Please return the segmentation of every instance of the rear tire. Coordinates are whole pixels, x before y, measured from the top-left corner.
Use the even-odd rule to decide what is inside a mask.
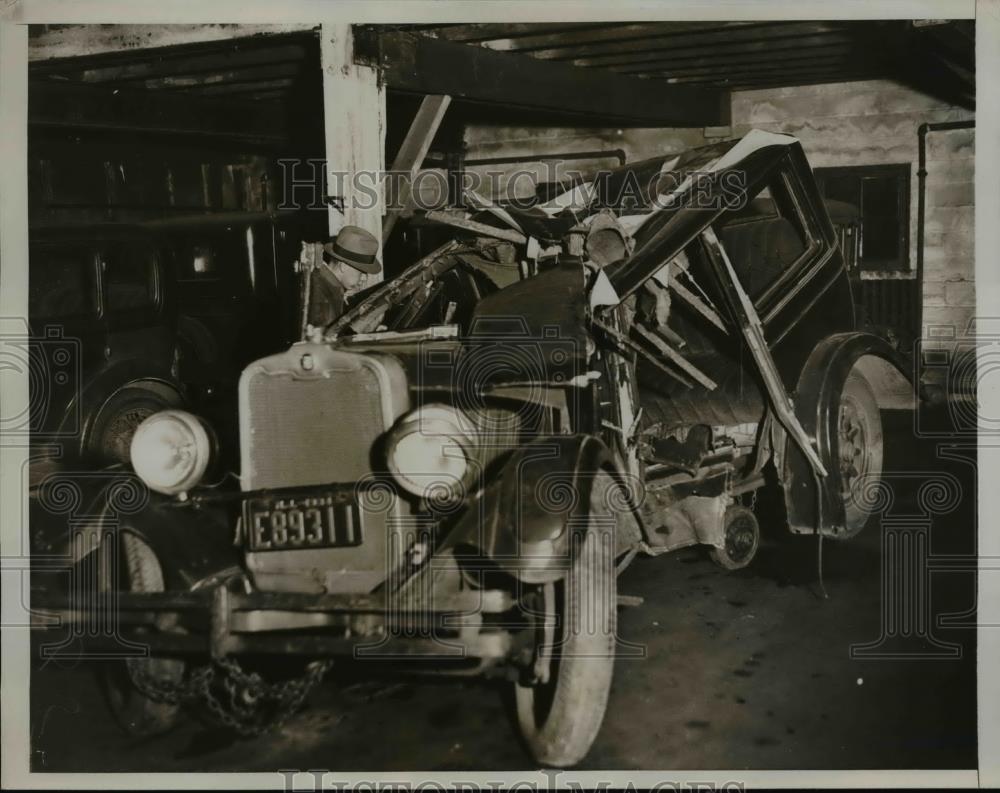
[[[880,412],[874,392],[865,377],[855,369],[848,376],[841,393],[837,416],[837,462],[840,478],[840,487],[845,513],[845,530],[839,536],[843,538],[854,536],[864,528],[871,514],[871,509],[864,497],[864,491],[881,478],[883,461],[883,438]]]
[[[598,734],[607,704],[614,664],[617,606],[616,577],[614,567],[614,517],[608,505],[608,496],[615,484],[608,474],[598,474],[591,498],[588,526],[579,552],[565,578],[536,590],[541,599],[543,618],[557,620],[547,640],[541,624],[536,652],[549,654],[548,681],[531,684],[515,683],[515,702],[519,729],[533,757],[542,765],[560,767],[572,766],[583,759]]]

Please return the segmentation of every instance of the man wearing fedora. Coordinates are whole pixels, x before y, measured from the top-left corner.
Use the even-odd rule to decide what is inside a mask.
[[[312,247],[311,256],[304,256],[303,273],[306,294],[304,301],[308,306],[304,324],[304,335],[310,335],[309,325],[316,329],[321,329],[341,316],[348,306],[351,296],[365,288],[369,280],[368,276],[380,273],[382,268],[377,256],[379,243],[376,237],[360,227],[348,225],[342,228],[336,237],[323,244],[321,253],[318,245]]]

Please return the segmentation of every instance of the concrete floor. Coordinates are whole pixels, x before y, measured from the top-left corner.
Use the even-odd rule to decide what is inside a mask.
[[[826,601],[816,595],[816,546],[813,538],[770,538],[752,568],[733,574],[720,572],[698,548],[634,563],[619,581],[620,592],[644,597],[644,604],[620,612],[620,634],[624,640],[645,645],[644,659],[619,659],[605,723],[582,769],[773,769],[970,768],[976,766],[975,637],[971,628],[939,628],[936,636],[962,646],[960,660],[851,660],[849,646],[876,640],[880,634],[880,526],[876,521],[851,543],[823,544]],[[312,696],[308,706],[277,733],[251,740],[236,740],[191,718],[168,735],[142,741],[126,737],[111,719],[88,667],[60,668],[52,664],[35,671],[32,681],[33,768],[37,771],[256,771],[293,768],[363,771],[513,769],[532,766],[514,736],[497,684],[470,681],[425,681],[336,670]],[[962,483],[963,497],[956,509],[934,522],[932,552],[974,553],[974,464],[940,458],[936,444],[914,441],[908,415],[886,416],[888,469],[898,472],[950,472]],[[934,574],[933,613],[962,612],[974,606],[972,576],[967,573]],[[915,492],[921,479],[896,478],[896,509],[916,506]]]

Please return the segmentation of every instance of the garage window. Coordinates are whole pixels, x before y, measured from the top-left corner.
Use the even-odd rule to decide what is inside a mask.
[[[909,269],[910,164],[894,164],[889,165],[825,168],[815,169],[815,175],[822,195],[826,198],[846,202],[858,208],[860,222],[860,264],[863,271],[904,271]]]

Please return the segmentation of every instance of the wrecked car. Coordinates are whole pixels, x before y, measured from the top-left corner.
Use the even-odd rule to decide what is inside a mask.
[[[617,652],[627,648],[616,635],[617,578],[638,553],[655,555],[699,543],[726,570],[749,565],[759,544],[759,525],[743,497],[769,485],[783,491],[789,531],[841,540],[859,533],[871,513],[882,464],[881,408],[912,406],[913,390],[894,351],[879,337],[856,330],[850,285],[836,237],[801,147],[793,138],[755,130],[743,139],[635,164],[532,208],[508,208],[488,203],[430,218],[456,229],[452,240],[367,296],[334,323],[278,354],[250,363],[239,387],[240,461],[238,488],[211,483],[212,430],[191,413],[170,409],[146,419],[132,440],[132,465],[149,498],[109,495],[89,540],[74,542],[80,565],[95,564],[103,592],[115,601],[120,623],[104,637],[126,661],[114,663],[112,703],[123,724],[140,733],[166,728],[185,704],[205,704],[223,723],[248,734],[288,717],[338,657],[442,674],[495,676],[507,682],[523,743],[540,764],[564,767],[581,761],[599,732]],[[73,603],[49,596],[47,606],[69,617]]]

